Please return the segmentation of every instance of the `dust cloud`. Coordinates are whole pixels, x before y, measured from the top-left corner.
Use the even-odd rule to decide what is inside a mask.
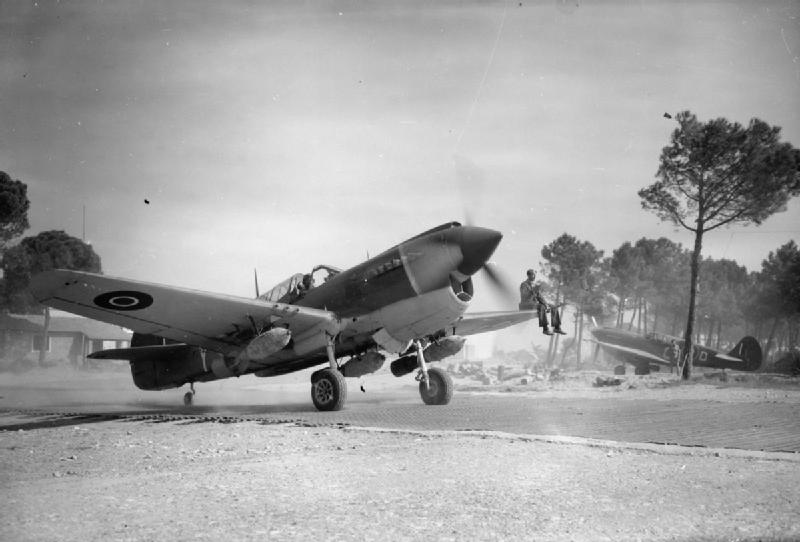
[[[22,373],[0,373],[0,408],[47,410],[66,412],[100,411],[110,413],[129,412],[187,412],[231,414],[241,413],[314,411],[310,396],[310,375],[316,368],[271,378],[258,378],[253,375],[195,384],[196,396],[192,407],[183,406],[183,394],[189,390],[189,386],[158,391],[147,391],[136,388],[127,367],[101,370],[77,370],[70,367],[54,367],[32,370]],[[410,378],[396,379],[385,368],[377,373],[360,379],[348,379],[349,401],[372,402],[381,396],[385,399],[396,398],[401,391],[411,399],[416,399],[416,393],[406,389],[417,384]]]

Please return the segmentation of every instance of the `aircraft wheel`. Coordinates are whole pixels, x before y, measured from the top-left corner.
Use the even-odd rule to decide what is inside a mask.
[[[428,405],[445,405],[449,403],[452,397],[454,386],[451,378],[446,372],[439,368],[428,368],[429,386],[426,388],[424,381],[420,381],[419,386],[419,392],[424,403]]]
[[[625,375],[626,371],[626,370],[624,365],[619,365],[614,367],[614,374],[617,375]]]
[[[185,406],[190,406],[194,403],[193,402],[194,393],[190,392],[186,392],[183,397],[183,402]]]
[[[345,403],[347,395],[347,387],[344,377],[339,371],[335,371],[329,368],[325,368],[312,374],[312,383],[311,392],[312,400],[316,408],[321,411],[337,411],[342,409]]]
[[[649,375],[650,371],[649,367],[641,367],[637,366],[635,369],[635,375]]]

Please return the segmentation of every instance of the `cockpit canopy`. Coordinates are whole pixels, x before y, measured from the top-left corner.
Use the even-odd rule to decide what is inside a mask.
[[[260,300],[271,302],[293,303],[303,295],[303,278],[308,275],[314,279],[311,283],[311,288],[326,282],[342,271],[332,266],[322,264],[314,267],[310,273],[297,273],[280,283],[264,294],[258,297]]]

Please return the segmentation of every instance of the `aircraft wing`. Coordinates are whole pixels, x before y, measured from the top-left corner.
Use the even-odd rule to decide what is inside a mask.
[[[740,358],[719,352],[715,354],[715,358],[722,360],[737,363],[741,363],[744,361]]]
[[[32,278],[30,288],[37,300],[52,307],[131,329],[137,333],[152,334],[227,354],[236,354],[252,337],[251,329],[286,324],[295,337],[315,328],[327,329],[339,325],[336,316],[328,311],[167,286],[77,271],[54,270],[41,273]]]
[[[601,346],[624,353],[647,359],[649,361],[663,365],[669,365],[671,364],[661,357],[646,351],[647,350],[632,348],[610,343],[597,341]]]
[[[499,330],[514,325],[530,320],[537,317],[537,311],[517,311],[487,312],[465,314],[453,324],[450,327],[455,335],[465,336]]]

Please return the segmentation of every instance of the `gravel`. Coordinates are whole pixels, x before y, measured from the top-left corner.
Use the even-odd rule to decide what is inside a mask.
[[[580,439],[549,440],[518,435],[303,427],[246,422],[225,424],[191,421],[154,422],[123,420],[0,433],[0,540],[293,540],[318,538],[332,540],[800,540],[800,459],[794,454],[786,454],[618,444]]]

